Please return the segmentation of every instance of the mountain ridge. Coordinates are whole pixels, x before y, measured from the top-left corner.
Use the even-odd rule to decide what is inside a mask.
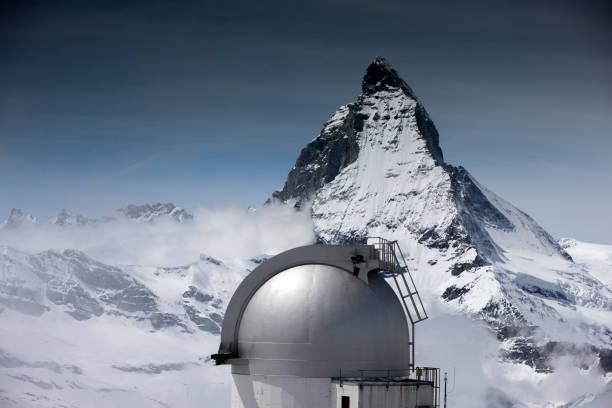
[[[481,185],[465,168],[444,162],[437,130],[429,115],[412,90],[384,58],[378,57],[367,67],[362,84],[362,93],[355,101],[339,108],[325,124],[320,134],[303,148],[282,189],[273,193],[272,199],[310,211],[318,241],[325,243],[355,242],[369,236],[382,236],[398,240],[411,256],[409,263],[426,289],[457,309],[486,322],[505,348],[501,353],[507,358],[548,371],[547,352],[555,338],[576,336],[582,342],[597,344],[597,348],[606,348],[612,338],[606,323],[598,322],[598,334],[591,336],[562,324],[567,318],[575,318],[577,304],[587,304],[608,314],[612,310],[610,289],[584,272],[552,237],[528,215]]]
[[[47,220],[45,224],[61,227],[80,227],[118,221],[120,219],[128,220],[136,222],[152,223],[162,219],[170,219],[179,223],[189,222],[193,219],[193,215],[183,208],[171,203],[158,203],[153,204],[131,205],[116,210],[114,216],[106,215],[96,218],[87,217],[80,214],[74,215],[65,209],[61,209],[56,216]],[[33,226],[41,224],[37,218],[28,214],[24,215],[23,210],[14,207],[5,221],[0,222],[0,229],[15,229],[25,226]]]

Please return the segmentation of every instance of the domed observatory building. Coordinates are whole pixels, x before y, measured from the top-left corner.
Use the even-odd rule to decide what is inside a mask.
[[[229,303],[223,322],[219,352],[211,357],[219,364],[230,364],[232,368],[232,408],[270,407],[287,408],[361,408],[438,407],[439,369],[414,367],[414,324],[428,318],[397,243],[375,238],[358,245],[313,245],[296,248],[282,253],[261,264],[240,284]]]

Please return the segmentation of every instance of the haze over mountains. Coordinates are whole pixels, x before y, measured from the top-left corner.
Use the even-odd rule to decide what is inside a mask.
[[[203,399],[216,398],[219,404],[228,403],[227,372],[206,360],[215,351],[223,310],[239,281],[263,259],[285,249],[310,242],[339,243],[375,236],[397,239],[409,258],[408,262],[432,318],[416,327],[425,334],[417,345],[417,363],[458,369],[456,406],[601,406],[611,399],[612,345],[612,247],[563,239],[559,243],[527,215],[480,184],[465,169],[445,163],[436,127],[419,99],[385,59],[378,57],[366,70],[358,100],[339,108],[325,124],[320,134],[302,150],[282,190],[275,192],[267,206],[251,211],[190,214],[172,204],[129,206],[106,218],[92,219],[63,212],[45,224],[14,209],[0,230],[0,296],[2,401],[8,406],[79,406],[82,401],[113,402],[115,406],[201,406]],[[580,380],[562,390],[558,384],[569,371]],[[49,354],[31,350],[50,343]],[[456,343],[465,347],[461,352],[449,353]],[[126,247],[119,256],[117,242]]]
[[[193,215],[182,208],[176,206],[172,203],[157,203],[155,204],[131,205],[117,210],[115,215],[109,215],[98,218],[89,218],[79,214],[75,215],[71,214],[65,209],[61,209],[56,217],[47,220],[47,224],[59,226],[82,226],[115,221],[119,218],[123,218],[139,222],[152,222],[159,219],[168,218],[180,222],[184,222],[193,218]],[[0,223],[0,228],[15,228],[25,225],[31,225],[39,223],[38,218],[28,214],[24,214],[22,210],[18,208],[13,208],[7,219]]]

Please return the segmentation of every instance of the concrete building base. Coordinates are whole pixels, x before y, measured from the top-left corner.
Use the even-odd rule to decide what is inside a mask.
[[[327,378],[307,378],[283,376],[269,376],[232,374],[232,408],[239,408],[403,408],[407,407],[414,408],[434,407],[434,388],[430,383],[413,381],[392,381],[360,379],[347,379],[343,380]]]

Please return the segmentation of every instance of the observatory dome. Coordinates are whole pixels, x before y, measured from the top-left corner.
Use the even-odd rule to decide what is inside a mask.
[[[401,303],[392,289],[376,271],[370,272],[365,280],[357,276],[353,272],[334,266],[312,263],[287,268],[275,272],[256,289],[242,308],[243,312],[236,326],[237,352],[240,362],[232,363],[234,373],[257,375],[289,375],[311,377],[357,376],[364,370],[403,370],[409,368],[409,330]]]

